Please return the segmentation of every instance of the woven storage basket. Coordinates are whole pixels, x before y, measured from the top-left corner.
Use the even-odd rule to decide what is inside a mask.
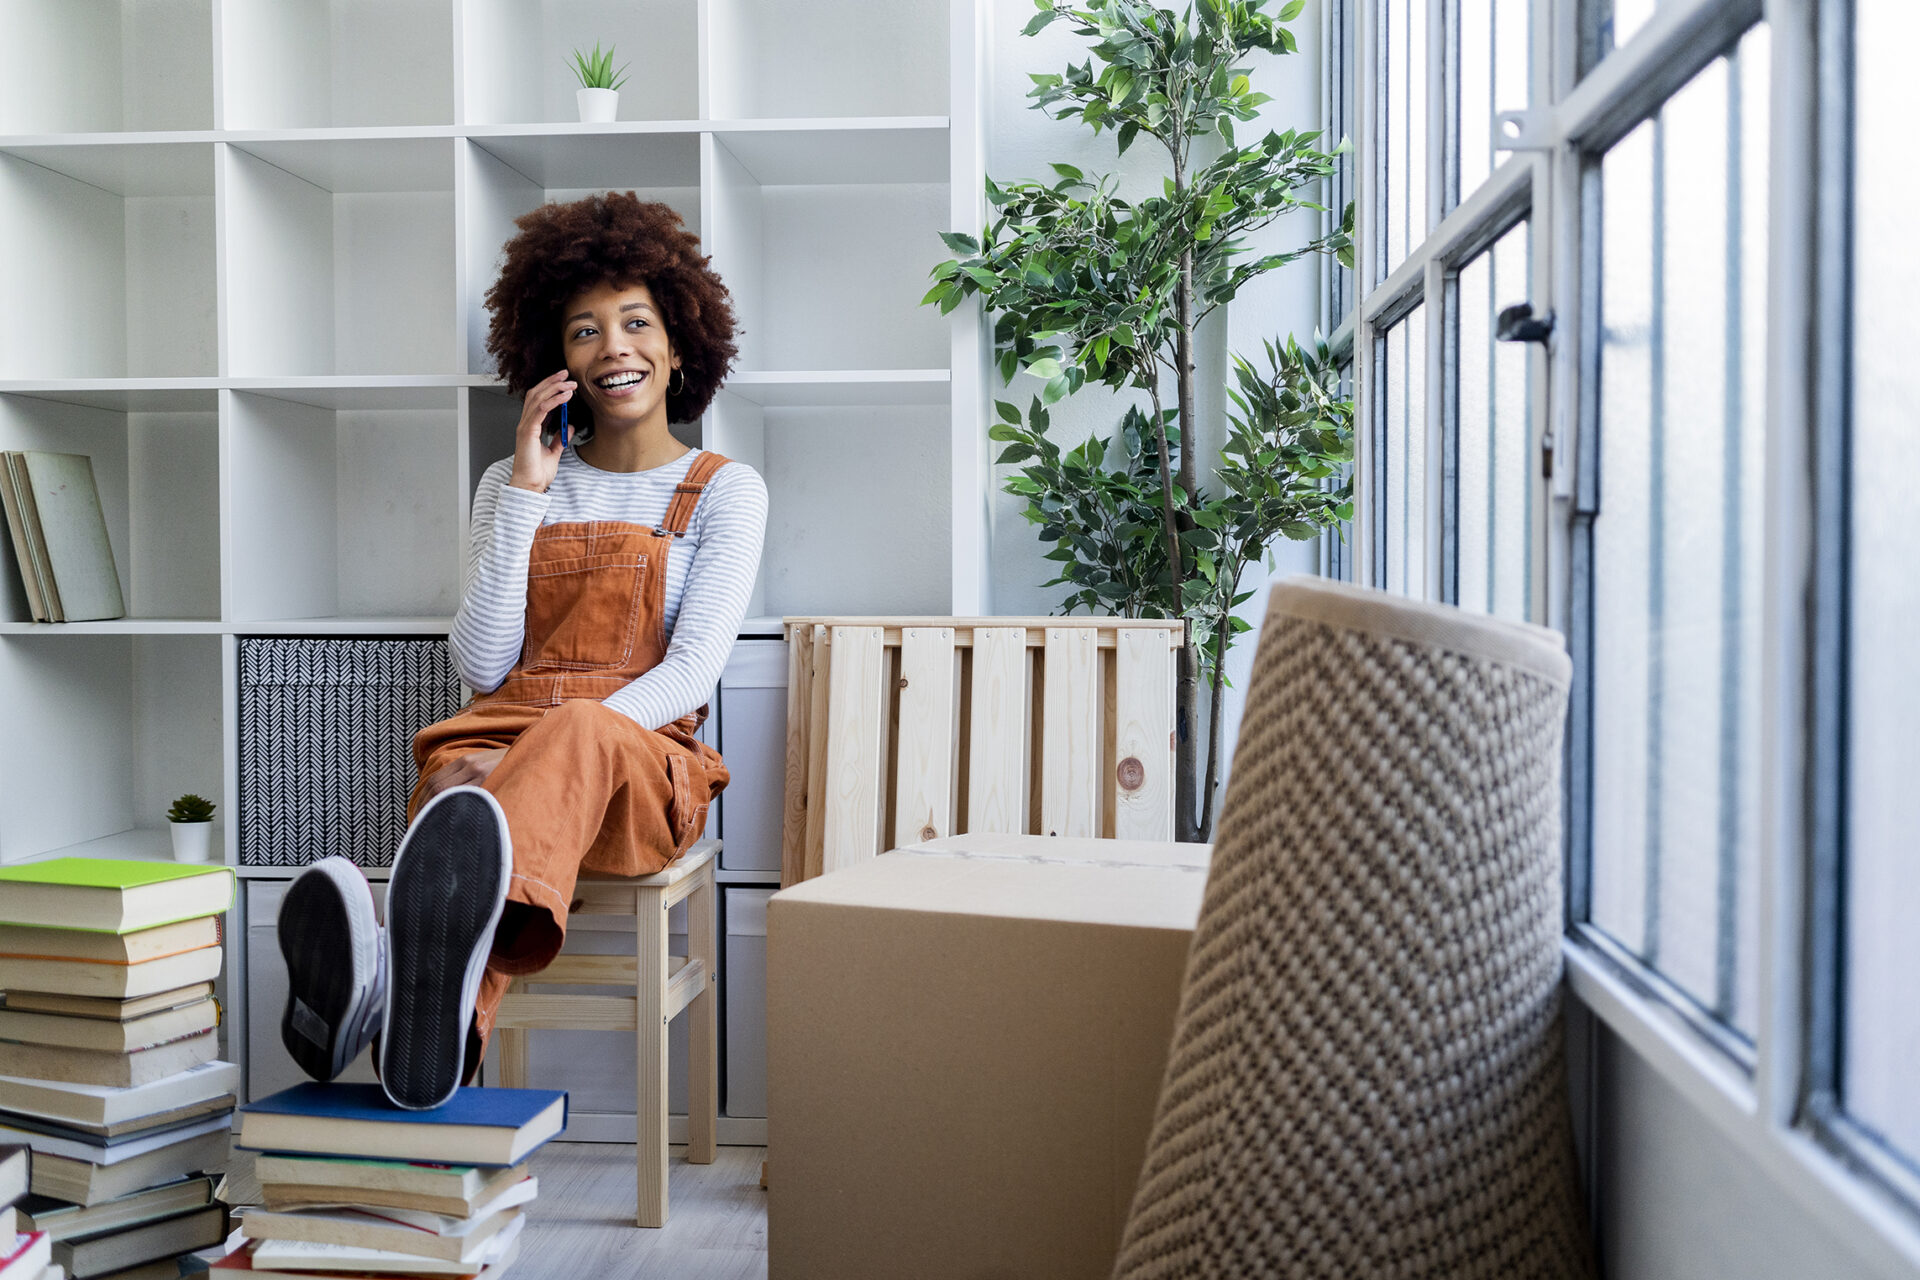
[[[445,640],[243,638],[238,641],[240,674],[240,862],[244,865],[301,866],[330,855],[344,856],[363,866],[388,866],[404,832],[406,803],[416,776],[410,745],[416,730],[458,712],[464,696]]]
[[[1592,1269],[1575,1168],[1561,1032],[1560,756],[1570,665],[1556,633],[1321,580],[1297,579],[1275,586],[1259,645],[1158,1111],[1114,1274],[1122,1278],[1366,1277],[1372,1280],[1587,1277]]]

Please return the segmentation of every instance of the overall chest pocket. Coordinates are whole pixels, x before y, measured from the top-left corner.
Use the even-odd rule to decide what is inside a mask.
[[[521,668],[529,672],[587,671],[623,667],[631,661],[649,564],[646,553],[625,550],[566,558],[536,559],[529,567],[527,612]]]

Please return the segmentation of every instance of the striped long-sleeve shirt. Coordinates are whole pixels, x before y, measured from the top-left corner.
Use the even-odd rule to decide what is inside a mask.
[[[545,493],[511,487],[512,457],[491,464],[474,495],[462,598],[449,638],[455,669],[469,686],[484,693],[498,687],[520,657],[524,638],[529,556],[537,529],[553,523],[604,520],[657,526],[664,518],[676,485],[685,478],[700,450],[661,466],[638,472],[607,472],[585,463],[570,446],[562,453],[555,477]],[[768,505],[765,483],[751,467],[736,461],[719,468],[700,497],[685,537],[675,540],[668,554],[664,590],[668,647],[663,661],[603,701],[647,728],[658,729],[708,702],[743,620],[762,554]]]

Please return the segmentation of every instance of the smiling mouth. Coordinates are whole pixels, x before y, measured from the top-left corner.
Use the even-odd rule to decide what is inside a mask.
[[[627,390],[639,385],[647,375],[640,371],[620,371],[595,380],[595,385],[605,391],[618,391]]]

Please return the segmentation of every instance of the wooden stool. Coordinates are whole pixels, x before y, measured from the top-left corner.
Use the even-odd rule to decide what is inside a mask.
[[[624,915],[636,920],[636,958],[560,954],[546,970],[514,981],[502,1001],[494,1024],[500,1039],[501,1082],[508,1087],[525,1087],[527,1072],[526,1032],[533,1029],[636,1030],[637,1039],[637,1225],[663,1227],[668,1217],[668,1023],[683,1010],[689,1011],[688,1162],[705,1165],[716,1160],[717,1082],[716,905],[714,864],[720,841],[703,840],[665,870],[648,877],[581,876],[576,885],[577,915]],[[578,984],[632,987],[634,996],[532,994],[528,984]],[[668,957],[668,911],[683,899],[688,902],[687,957]]]

